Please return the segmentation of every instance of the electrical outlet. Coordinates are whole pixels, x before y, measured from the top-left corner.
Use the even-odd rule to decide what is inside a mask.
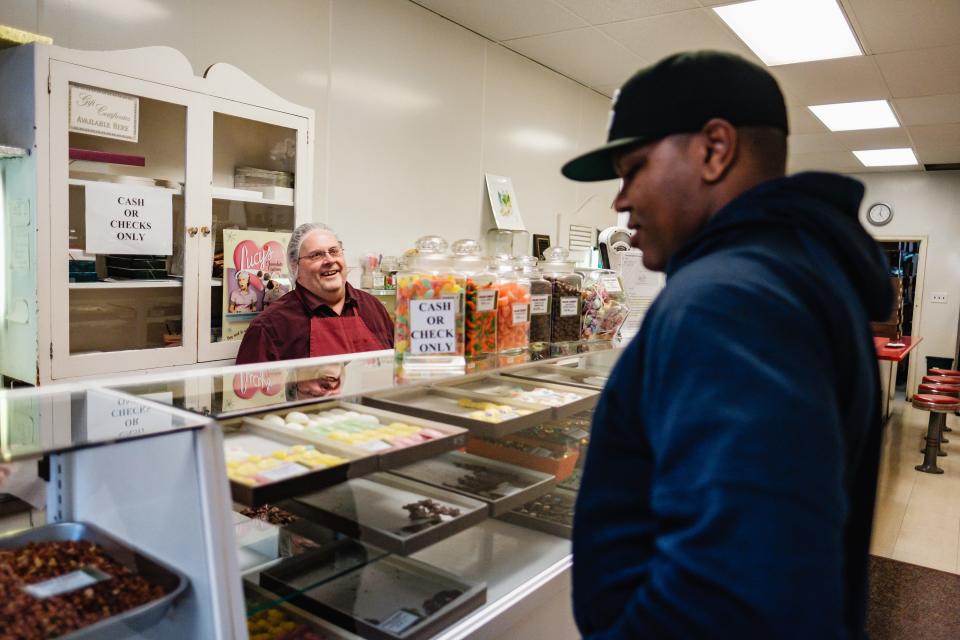
[[[936,292],[932,293],[930,299],[931,303],[947,304],[947,292]]]

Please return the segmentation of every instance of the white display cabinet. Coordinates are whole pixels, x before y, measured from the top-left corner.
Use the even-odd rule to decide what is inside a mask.
[[[214,262],[223,255],[223,229],[288,232],[310,217],[313,166],[311,141],[314,124],[314,111],[283,100],[231,65],[215,64],[198,78],[180,52],[164,47],[108,52],[75,51],[47,45],[29,45],[0,52],[0,144],[25,149],[26,155],[0,155],[3,213],[0,282],[0,343],[4,344],[0,375],[33,384],[138,370],[190,366],[199,363],[227,364],[236,356],[239,340],[221,341],[223,282]],[[148,189],[149,195],[169,196],[169,208],[164,209],[171,236],[170,249],[132,265],[99,246],[103,231],[87,231],[87,201],[106,181]],[[136,141],[116,139],[70,129],[71,87],[92,89],[135,99],[138,124]],[[292,173],[295,181],[292,192],[263,197],[234,189],[234,170],[240,166]],[[95,277],[88,270],[80,282],[70,264],[95,265]],[[156,270],[143,277],[142,264]]]

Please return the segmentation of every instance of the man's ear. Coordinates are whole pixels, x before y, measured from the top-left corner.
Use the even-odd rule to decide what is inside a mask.
[[[703,163],[701,169],[701,176],[705,182],[712,184],[721,180],[733,165],[739,149],[737,130],[729,121],[719,118],[714,118],[707,122],[701,131],[701,138],[704,150]]]

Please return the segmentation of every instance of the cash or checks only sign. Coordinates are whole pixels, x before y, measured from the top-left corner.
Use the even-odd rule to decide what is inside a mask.
[[[86,253],[97,254],[169,255],[172,251],[172,190],[168,189],[107,183],[96,183],[85,186]]]
[[[456,317],[459,301],[455,298],[448,299],[430,299],[412,300],[410,304],[411,338],[411,354],[444,354],[457,352],[456,323]]]

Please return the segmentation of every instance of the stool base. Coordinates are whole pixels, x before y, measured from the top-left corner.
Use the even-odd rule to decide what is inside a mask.
[[[915,466],[915,470],[926,473],[935,474],[944,474],[944,469],[937,467],[935,463],[932,465],[923,464]]]

